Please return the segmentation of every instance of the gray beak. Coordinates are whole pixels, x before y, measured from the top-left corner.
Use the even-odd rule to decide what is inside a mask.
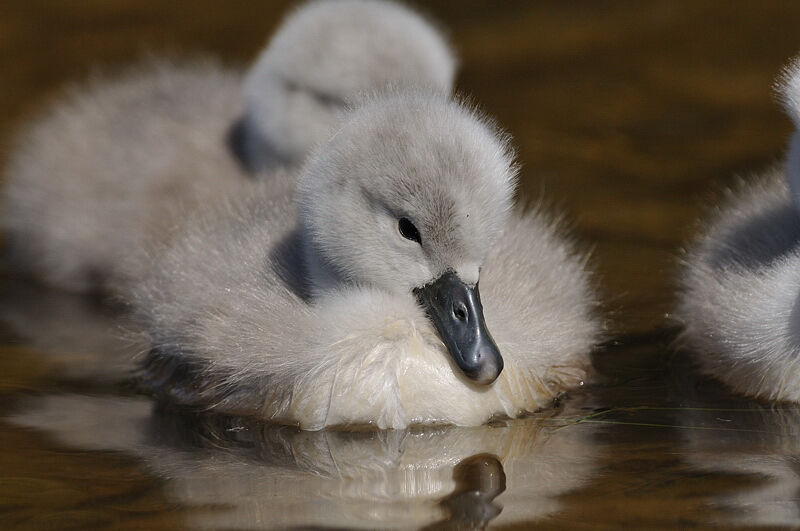
[[[479,384],[489,385],[499,376],[503,368],[503,360],[498,348],[486,327],[477,284],[472,288],[462,282],[454,272],[447,272],[436,280],[413,291],[422,305],[456,364],[465,375]]]

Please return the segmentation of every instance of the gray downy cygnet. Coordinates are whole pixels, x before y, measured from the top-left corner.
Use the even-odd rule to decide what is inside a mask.
[[[455,66],[453,55],[435,28],[411,10],[392,2],[372,0],[324,0],[306,4],[290,14],[248,74],[225,68],[209,60],[185,61],[154,60],[111,78],[95,79],[72,89],[21,135],[7,165],[1,220],[9,239],[12,257],[19,267],[56,286],[73,291],[101,290],[115,292],[144,266],[134,257],[138,251],[162,244],[190,212],[204,208],[237,189],[252,186],[252,177],[239,162],[268,179],[282,165],[299,165],[310,149],[325,138],[346,102],[389,85],[398,88],[419,87],[450,96]]]
[[[682,273],[680,297],[676,316],[686,326],[681,340],[696,352],[695,360],[703,372],[720,380],[739,393],[771,400],[800,402],[800,209],[800,133],[795,132],[790,143],[785,165],[768,170],[761,178],[728,193],[724,205],[718,207],[687,255]],[[785,69],[778,85],[786,110],[800,129],[800,60],[796,60]]]
[[[260,197],[252,193],[228,200],[189,225],[160,252],[130,298],[153,346],[145,360],[144,380],[157,392],[179,402],[225,412],[242,413],[310,429],[367,423],[381,428],[403,428],[416,424],[477,425],[497,416],[513,417],[548,406],[559,393],[581,383],[590,370],[590,351],[602,332],[584,255],[578,252],[559,226],[537,208],[524,213],[512,207],[517,173],[507,138],[458,102],[424,92],[386,94],[358,105],[297,175],[277,174]]]

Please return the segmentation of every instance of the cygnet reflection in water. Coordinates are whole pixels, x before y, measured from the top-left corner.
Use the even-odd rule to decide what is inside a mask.
[[[356,432],[306,432],[287,427],[268,426],[252,420],[216,415],[202,415],[156,404],[144,398],[91,397],[76,395],[52,395],[29,399],[11,419],[12,423],[47,432],[60,443],[76,449],[121,452],[142,460],[147,471],[164,479],[166,495],[181,505],[206,509],[191,512],[187,524],[193,528],[250,528],[323,525],[349,527],[414,527],[436,524],[470,527],[538,520],[561,509],[559,496],[579,488],[594,475],[596,458],[591,428],[582,426],[563,430],[551,429],[535,419],[510,422],[504,426]]]
[[[678,415],[679,424],[687,429],[680,430],[686,458],[693,468],[705,474],[737,478],[738,488],[720,492],[711,498],[711,504],[723,517],[722,521],[732,525],[740,525],[745,522],[753,526],[796,526],[800,518],[800,459],[800,410],[795,407],[777,407],[745,398],[731,396],[717,382],[703,382],[697,385],[686,386],[687,400],[694,401],[698,399],[697,387],[702,386],[704,401],[713,398],[716,408],[687,408]]]
[[[506,478],[502,464],[493,454],[479,454],[465,459],[454,468],[453,476],[456,486],[452,494],[441,500],[440,505],[448,510],[448,515],[447,519],[430,527],[435,529],[449,527],[454,529],[473,528],[483,528],[502,512],[502,506],[492,501],[506,489]]]

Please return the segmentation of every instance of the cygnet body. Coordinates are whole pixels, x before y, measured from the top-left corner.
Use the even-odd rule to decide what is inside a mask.
[[[800,402],[800,233],[799,186],[800,178],[800,140],[795,132],[784,168],[773,169],[754,182],[729,195],[726,204],[721,207],[687,256],[682,276],[682,286],[677,316],[685,325],[683,341],[697,352],[696,361],[704,372],[724,382],[739,393],[774,400]],[[800,128],[800,62],[795,61],[786,71],[780,85],[785,104],[796,125]]]
[[[516,170],[505,138],[463,106],[428,93],[384,95],[357,107],[301,170],[296,200],[292,202],[293,175],[278,176],[264,195],[233,199],[187,228],[164,249],[131,298],[154,346],[145,359],[145,379],[156,391],[182,403],[257,417],[312,429],[361,423],[389,429],[429,423],[480,424],[495,416],[513,417],[548,406],[559,393],[582,382],[590,368],[589,350],[598,340],[601,326],[594,314],[596,303],[582,256],[559,234],[557,225],[536,209],[525,214],[512,209]]]
[[[51,284],[77,292],[99,288],[114,291],[137,273],[142,264],[128,258],[137,250],[161,244],[188,213],[218,201],[221,196],[252,186],[252,171],[266,179],[279,167],[299,164],[313,145],[323,140],[348,100],[389,85],[397,87],[422,87],[445,94],[451,93],[455,62],[445,42],[431,25],[408,9],[394,3],[375,0],[330,0],[308,3],[290,15],[247,75],[212,62],[153,60],[109,79],[95,79],[82,87],[75,87],[22,135],[6,169],[2,222],[19,265]]]

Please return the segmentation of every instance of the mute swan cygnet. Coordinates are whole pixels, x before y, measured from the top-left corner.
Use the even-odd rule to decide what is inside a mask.
[[[240,124],[240,153],[247,167],[258,169],[270,164],[269,156],[290,161],[301,161],[313,146],[324,141],[343,107],[357,96],[388,87],[400,88],[421,87],[447,94],[452,92],[455,64],[453,53],[439,32],[420,16],[404,6],[392,2],[369,0],[331,0],[311,3],[291,15],[261,54],[244,80],[245,115]]]
[[[180,214],[213,202],[233,188],[249,186],[251,180],[228,148],[233,147],[248,167],[265,172],[271,160],[290,165],[299,163],[313,145],[323,140],[347,100],[357,98],[360,92],[385,88],[419,86],[450,95],[454,71],[454,58],[436,30],[412,11],[391,2],[356,0],[310,2],[290,15],[247,75],[204,61],[176,64],[165,60],[150,62],[112,79],[91,81],[87,86],[73,90],[21,137],[6,172],[2,224],[10,238],[15,257],[21,266],[54,285],[74,291],[115,288],[132,275],[122,261],[134,249],[146,247],[168,235]]]
[[[770,171],[759,181],[734,194],[719,211],[686,259],[677,316],[685,325],[684,338],[689,346],[698,352],[697,361],[702,370],[724,382],[737,392],[772,400],[800,402],[800,209],[800,132],[796,132],[791,142],[785,168]],[[800,61],[795,61],[785,72],[781,85],[784,103],[796,126],[800,127]]]
[[[512,417],[550,405],[557,394],[582,382],[590,366],[589,351],[598,339],[601,327],[595,315],[595,297],[585,269],[585,259],[540,211],[522,213],[512,208],[516,169],[506,139],[464,107],[443,97],[421,93],[384,95],[359,106],[309,160],[300,175],[296,202],[273,191],[220,205],[221,212],[192,223],[164,249],[131,297],[153,345],[144,363],[144,380],[160,393],[180,402],[226,412],[251,415],[312,430],[335,426],[369,423],[381,428],[400,428],[423,423],[481,424],[496,415]],[[284,190],[296,181],[289,176]]]

